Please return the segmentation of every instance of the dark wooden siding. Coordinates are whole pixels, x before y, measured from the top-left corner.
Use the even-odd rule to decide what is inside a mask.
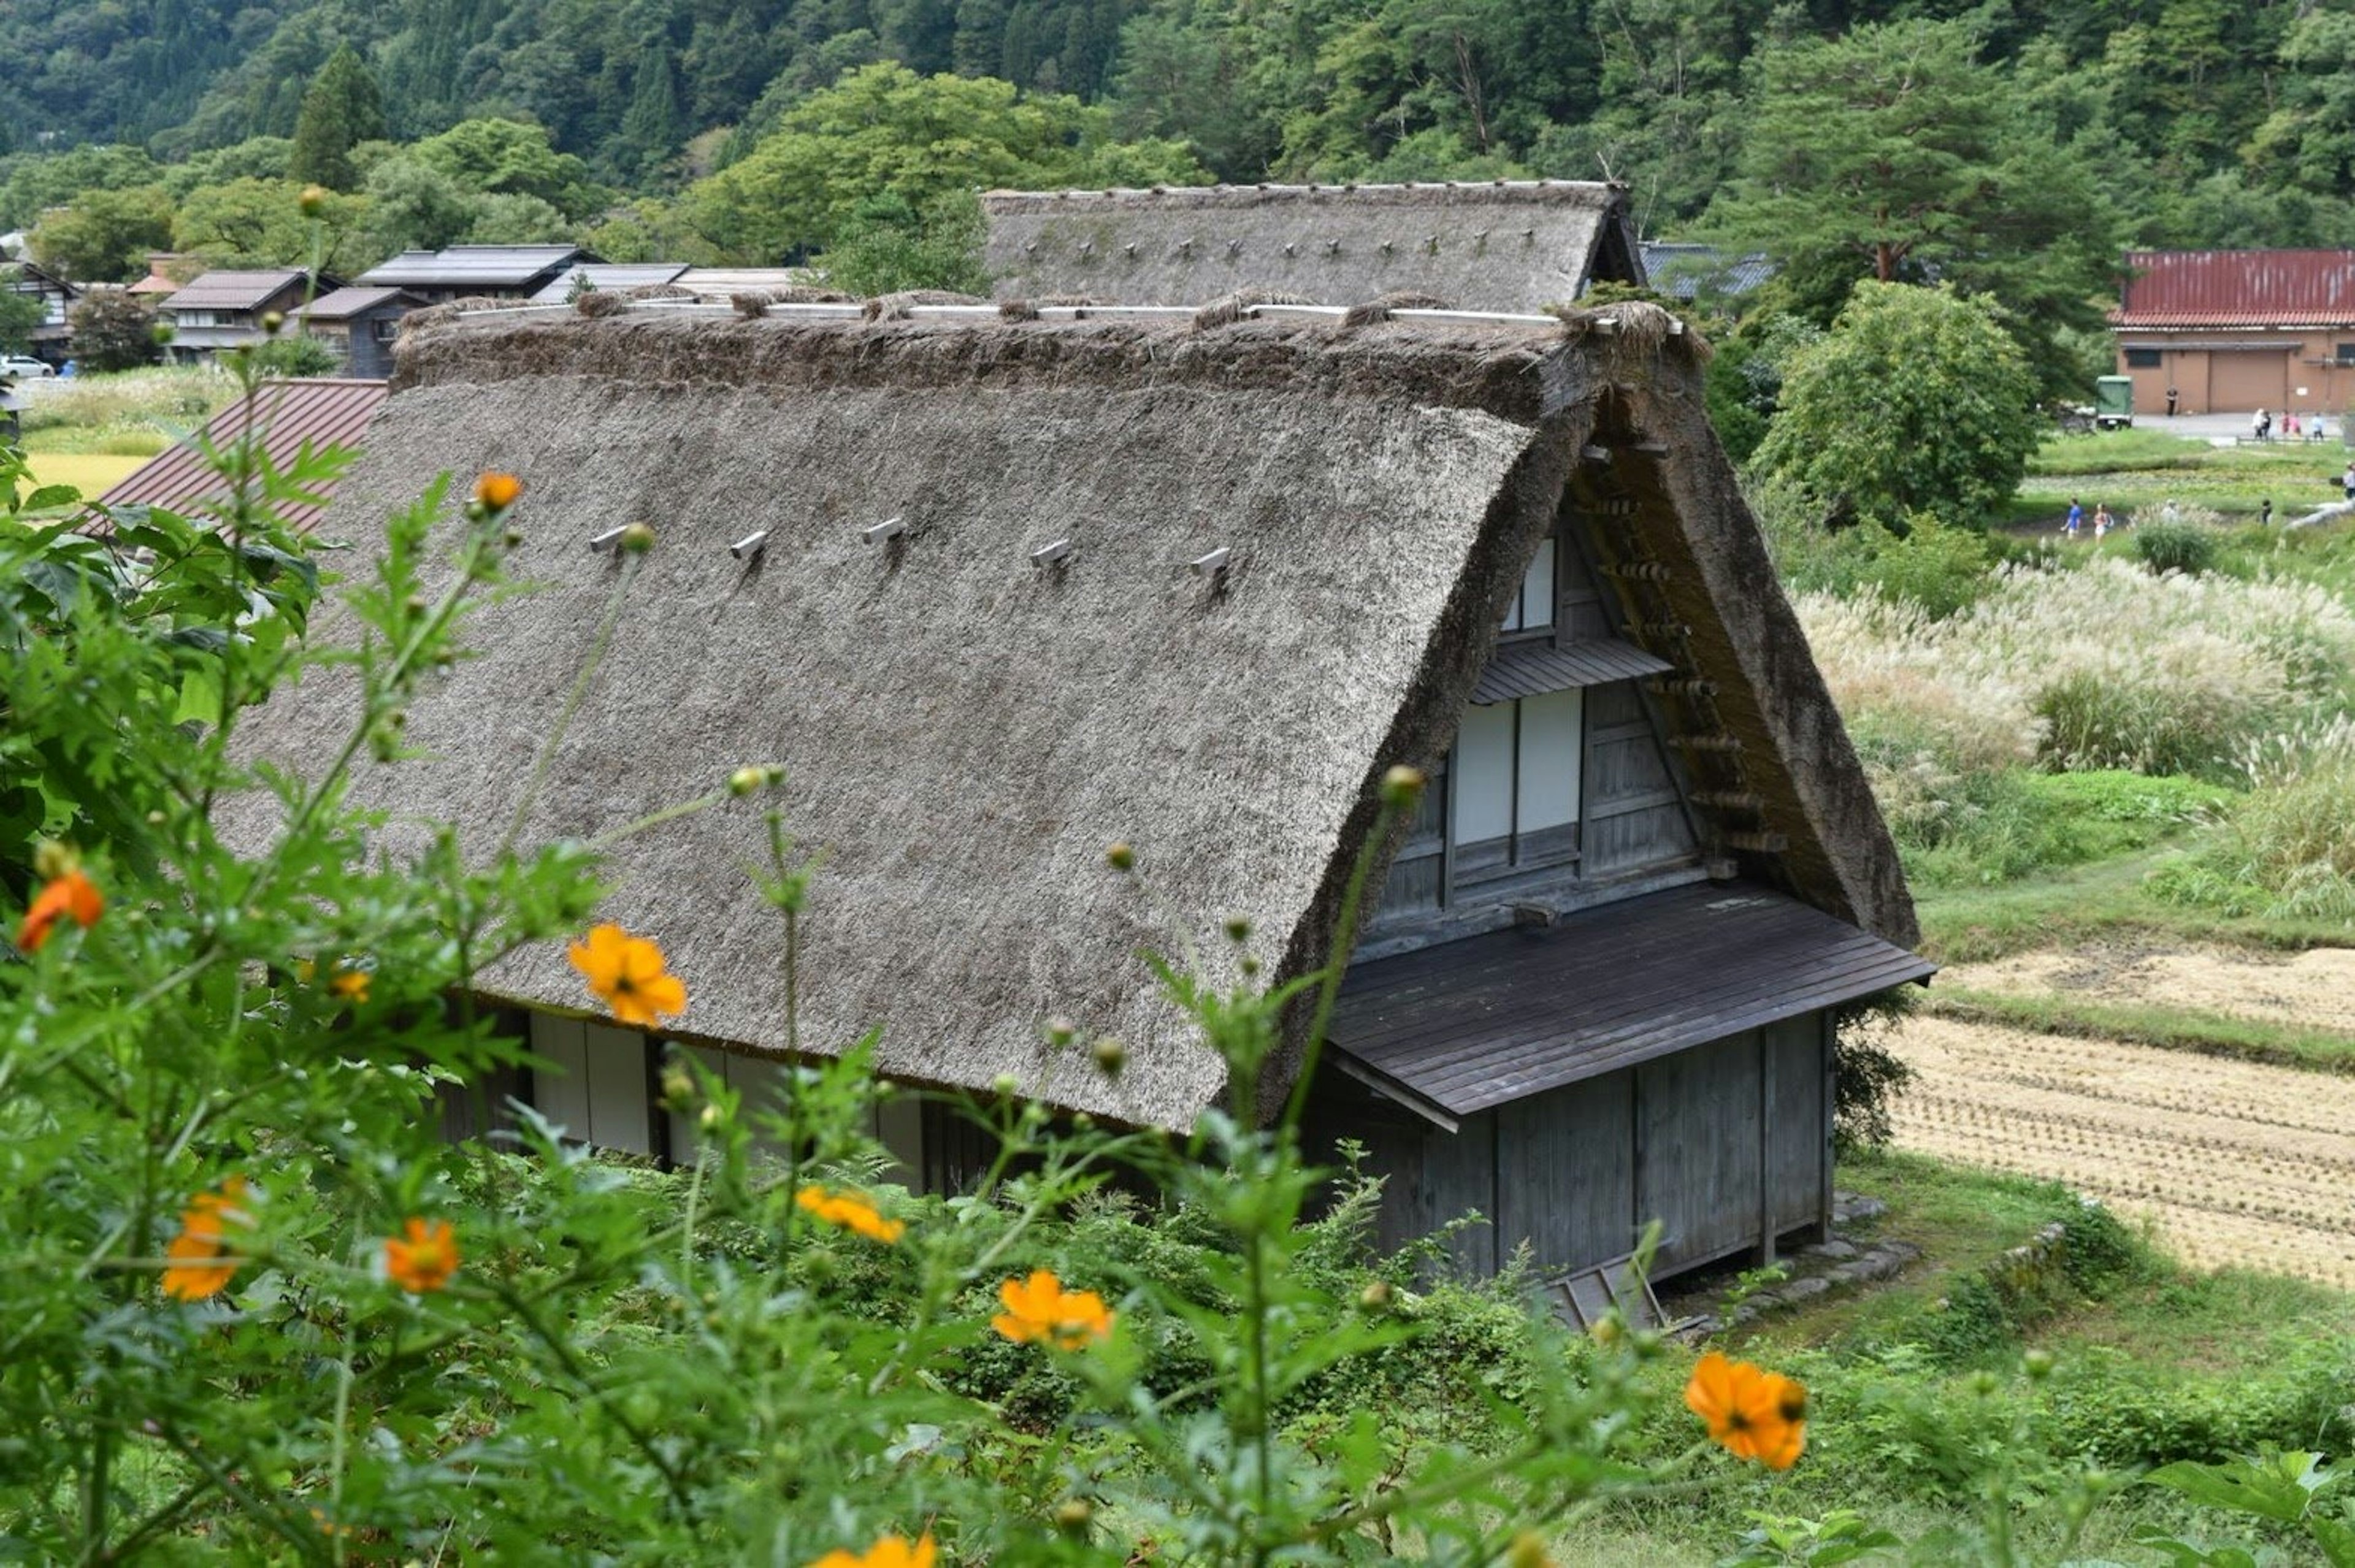
[[[1636,1072],[1636,1207],[1642,1220],[1660,1221],[1663,1232],[1657,1267],[1663,1274],[1708,1261],[1759,1242],[1762,1171],[1757,1034],[1750,1031],[1643,1064]]]
[[[1691,827],[1657,732],[1634,682],[1623,680],[1586,690],[1586,775],[1583,801],[1585,822],[1582,874],[1589,878],[1607,877],[1644,867],[1690,861],[1698,853]]]
[[[1828,1158],[1828,1130],[1825,1124],[1829,1069],[1826,1015],[1815,1014],[1768,1026],[1763,1032],[1766,1067],[1767,1189],[1774,1228],[1778,1233],[1821,1221],[1823,1179]]]
[[[1495,1113],[1498,1123],[1497,1211],[1499,1249],[1506,1253],[1526,1238],[1542,1264],[1560,1268],[1614,1257],[1633,1250],[1638,1234],[1633,1147],[1635,1073],[1623,1072],[1508,1104]]]

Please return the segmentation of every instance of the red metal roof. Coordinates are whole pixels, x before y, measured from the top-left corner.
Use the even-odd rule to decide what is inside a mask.
[[[2110,315],[2113,324],[2125,327],[2355,325],[2355,250],[2259,250],[2126,252],[2120,307]]]
[[[272,462],[282,465],[291,460],[304,443],[357,447],[387,395],[387,383],[377,379],[300,379],[268,382],[253,397],[253,425]],[[226,495],[226,487],[193,445],[183,443],[172,446],[106,491],[99,501],[107,506],[144,504],[188,516]],[[246,431],[246,400],[241,400],[215,417],[204,432],[216,446],[238,440]],[[320,505],[298,504],[285,507],[285,518],[295,530],[307,533],[316,525],[324,509],[325,495]]]

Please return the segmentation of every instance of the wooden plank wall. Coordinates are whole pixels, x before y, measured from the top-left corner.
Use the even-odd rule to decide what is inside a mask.
[[[1605,876],[1646,865],[1689,860],[1698,850],[1661,743],[1633,681],[1587,688],[1582,876]]]

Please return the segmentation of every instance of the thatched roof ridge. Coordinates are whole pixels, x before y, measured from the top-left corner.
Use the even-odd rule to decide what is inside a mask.
[[[336,501],[331,529],[360,539],[436,470],[509,469],[527,481],[517,571],[543,588],[484,613],[468,659],[414,706],[406,733],[432,760],[364,771],[356,795],[388,811],[394,838],[451,821],[477,850],[497,838],[623,572],[630,571],[615,635],[524,837],[589,836],[709,787],[741,763],[778,761],[789,771],[780,803],[797,838],[826,855],[804,927],[802,1041],[828,1052],[879,1025],[881,1068],[910,1080],[983,1088],[1004,1073],[1049,1102],[1132,1121],[1181,1123],[1227,1086],[1133,955],[1186,933],[1223,964],[1211,922],[1244,914],[1272,973],[1297,972],[1326,951],[1345,869],[1368,830],[1382,769],[1439,755],[1493,645],[1501,607],[1602,432],[1665,434],[1666,464],[1710,513],[1679,524],[1657,486],[1636,525],[1721,570],[1749,571],[1756,538],[1700,416],[1700,381],[1682,340],[1616,358],[1593,326],[1424,313],[1346,328],[1333,315],[1275,310],[1203,330],[1184,312],[1002,322],[994,308],[919,307],[911,319],[867,323],[839,305],[744,320],[647,305],[596,321],[562,311],[455,315],[404,338],[395,390]],[[660,937],[691,994],[683,1037],[780,1051],[779,928],[751,884],[762,837],[757,799],[666,825],[616,851],[613,918]],[[1869,794],[1760,773],[1794,853],[1750,868],[1882,934],[1911,921]],[[1711,679],[1785,678],[1806,646],[1770,574],[1695,651]],[[276,699],[248,730],[258,749],[298,767],[349,719],[348,676],[330,669]],[[486,989],[539,1007],[585,1006],[579,981],[555,948],[521,955],[485,977]],[[1043,1042],[1039,1023],[1056,1014],[1128,1042],[1130,1069],[1115,1082]],[[1768,735],[1798,724],[1838,732],[1819,680],[1754,699]],[[643,517],[660,540],[634,569],[585,549],[590,537]],[[1102,865],[1105,843],[1134,841],[1156,901]],[[1789,759],[1790,775],[1854,764],[1829,746]],[[904,531],[887,547],[862,544],[862,529],[897,517]],[[1222,547],[1231,565],[1207,577],[1184,563]],[[766,544],[750,565],[727,548],[758,529]],[[1061,539],[1072,553],[1044,567],[1032,553]]]
[[[1573,301],[1598,277],[1641,283],[1643,273],[1625,187],[1591,182],[1544,180],[1381,185],[1235,186],[1044,192],[993,191],[981,197],[989,228],[984,260],[1002,298],[1082,293],[1137,304],[1194,304],[1252,286],[1349,307],[1403,291],[1431,295],[1476,311],[1521,311]]]

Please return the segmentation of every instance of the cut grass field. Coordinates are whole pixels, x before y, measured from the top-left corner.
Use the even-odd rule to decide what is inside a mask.
[[[92,499],[144,464],[148,458],[133,455],[62,453],[36,451],[27,453],[36,485],[67,485],[77,488],[85,499]]]

